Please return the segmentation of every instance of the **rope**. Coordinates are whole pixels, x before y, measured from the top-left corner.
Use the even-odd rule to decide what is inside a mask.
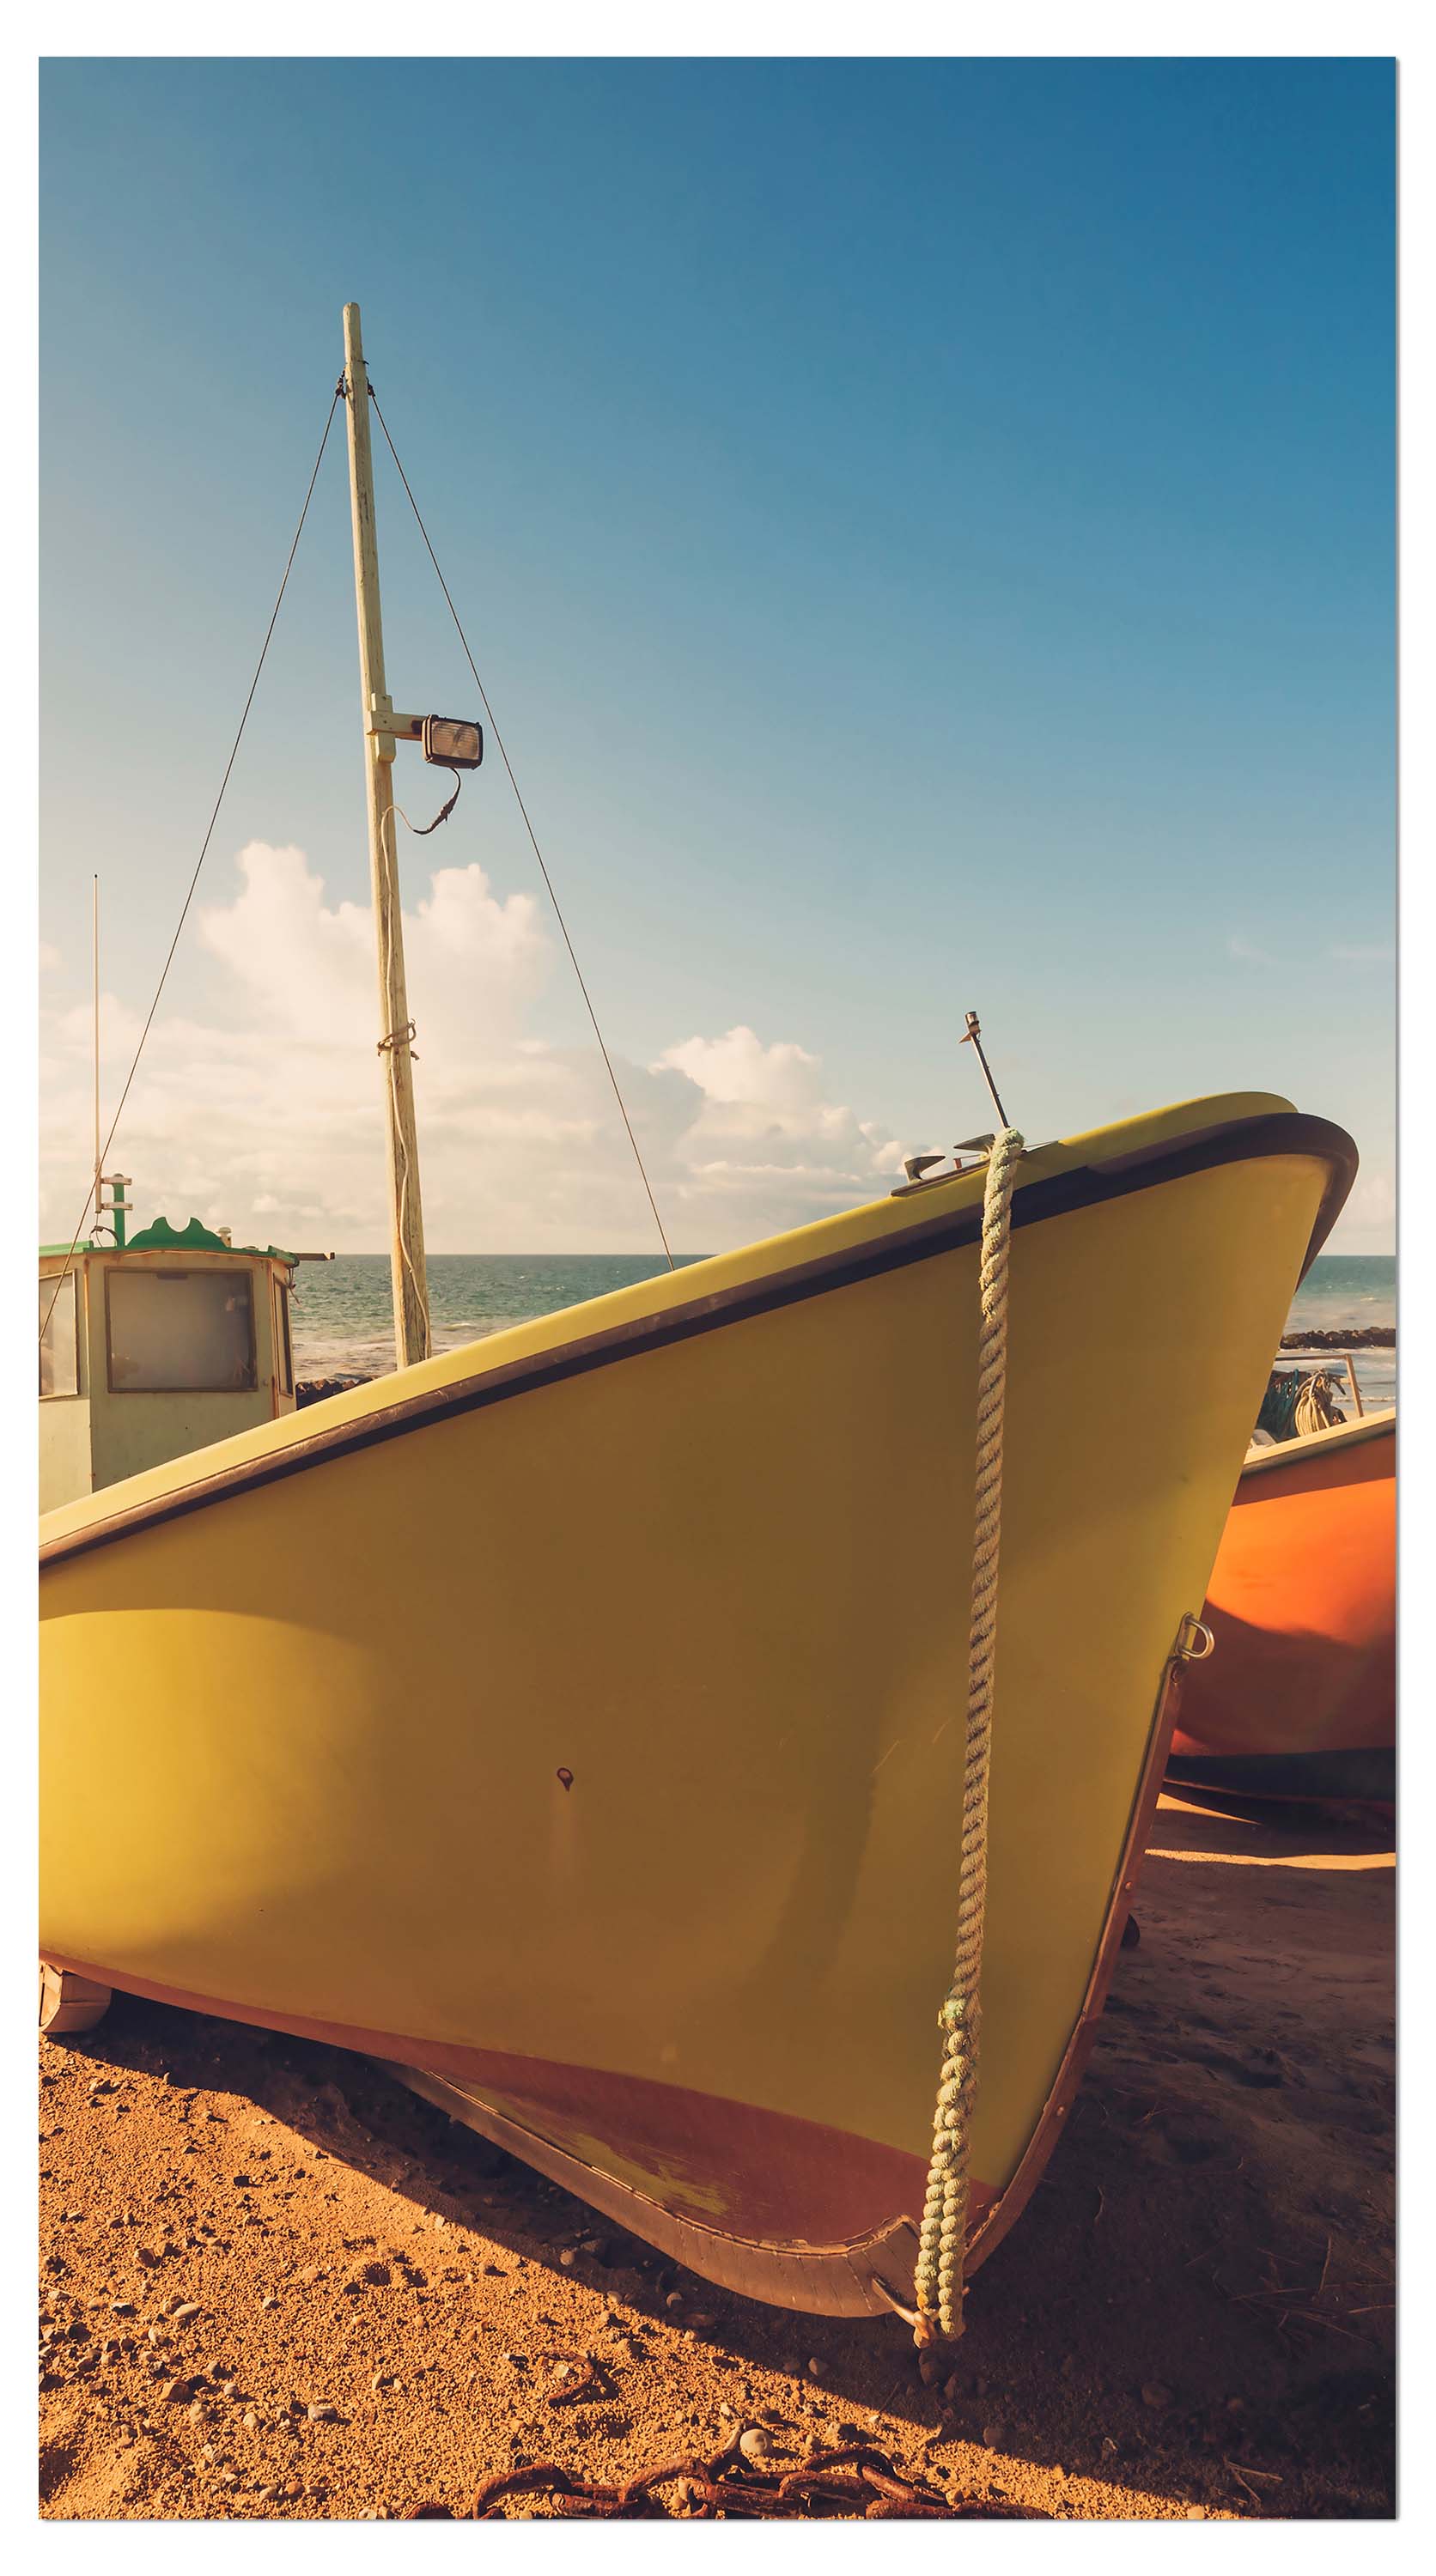
[[[1278,1444],[1307,1435],[1316,1430],[1341,1424],[1346,1419],[1335,1402],[1336,1384],[1325,1370],[1304,1376],[1299,1372],[1272,1372],[1257,1418],[1256,1430],[1268,1432]]]
[[[110,1151],[178,945],[241,744],[283,600],[343,387],[342,380],[335,390],[278,591],[238,727],[179,918],[103,1149],[97,1159],[97,1176]],[[70,1267],[95,1190],[93,1183],[39,1331],[42,1342]]]
[[[414,515],[422,539],[438,579],[493,736],[505,768],[588,1013],[670,1270],[677,1268],[614,1067],[553,884],[504,743],[455,606],[414,495],[371,384],[370,401]]]
[[[1294,1426],[1297,1437],[1307,1436],[1319,1430],[1344,1424],[1345,1417],[1335,1402],[1336,1386],[1328,1372],[1320,1371],[1304,1381],[1297,1396],[1294,1413]]]
[[[937,2019],[945,2037],[916,2273],[918,2347],[961,2335],[969,2180],[970,2126],[976,2098],[981,2024],[980,1975],[986,1900],[988,1801],[995,1664],[1006,1366],[1010,1205],[1024,1138],[1008,1125],[994,1142],[986,1174],[979,1283],[980,1311],[973,1568],[956,1946],[952,1982]]]

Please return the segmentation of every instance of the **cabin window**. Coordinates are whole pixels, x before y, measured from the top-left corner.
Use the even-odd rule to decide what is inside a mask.
[[[108,1382],[114,1392],[164,1391],[217,1392],[255,1390],[257,1383],[250,1276],[245,1271],[112,1270],[107,1273]]]
[[[78,1395],[77,1298],[77,1277],[72,1270],[58,1284],[54,1278],[39,1279],[39,1394],[42,1399]]]
[[[276,1370],[279,1394],[287,1396],[293,1393],[293,1372],[288,1288],[276,1279],[274,1284],[275,1296],[275,1336]]]

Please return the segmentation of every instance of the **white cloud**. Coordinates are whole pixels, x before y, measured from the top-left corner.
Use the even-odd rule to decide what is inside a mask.
[[[138,1212],[232,1224],[236,1234],[308,1249],[380,1249],[387,1239],[375,962],[368,907],[330,902],[301,849],[252,843],[238,854],[236,894],[198,915],[198,942],[220,974],[216,1011],[206,1022],[160,1007],[111,1159],[135,1177]],[[597,1049],[557,1047],[530,1025],[546,986],[566,968],[531,897],[496,895],[481,867],[439,868],[404,927],[409,1006],[417,1025],[415,1084],[426,1236],[434,1250],[648,1248],[653,1223]],[[738,1028],[677,1040],[651,1065],[614,1063],[671,1240],[683,1251],[716,1250],[880,1194],[900,1169],[902,1148],[882,1127],[826,1097],[820,1060],[800,1045]],[[83,1004],[45,1016],[43,1201],[47,1226],[69,1234],[88,1167],[90,1010]],[[102,1067],[108,1099],[116,1099],[140,1030],[135,1013],[108,996],[102,1008]]]
[[[200,912],[199,942],[230,970],[249,1019],[347,1049],[373,1044],[376,983],[374,933],[370,909],[348,902],[326,906],[321,881],[298,848],[251,843],[237,855],[242,889],[233,904]],[[481,867],[438,868],[415,914],[404,918],[406,974],[411,995],[426,994],[431,1025],[437,1008],[440,1042],[500,1015],[505,1025],[543,977],[547,946],[531,897],[516,894],[502,903],[493,896]]]
[[[819,1059],[794,1043],[765,1046],[752,1029],[739,1025],[717,1040],[693,1038],[667,1050],[661,1061],[686,1073],[707,1093],[728,1102],[797,1109],[810,1107],[820,1099],[821,1068]]]

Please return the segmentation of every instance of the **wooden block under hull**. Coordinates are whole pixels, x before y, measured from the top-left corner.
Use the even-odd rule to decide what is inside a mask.
[[[40,1962],[39,2028],[44,2035],[57,2037],[94,2028],[104,2017],[112,1999],[112,1988],[93,1979]]]

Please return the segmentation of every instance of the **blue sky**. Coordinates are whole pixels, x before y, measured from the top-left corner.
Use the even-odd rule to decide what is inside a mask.
[[[1392,1232],[1394,829],[1394,70],[1368,61],[420,62],[53,60],[41,74],[44,1222],[68,1236],[85,1187],[89,1121],[82,1039],[91,870],[103,879],[108,1096],[168,942],[259,644],[341,357],[340,305],[360,298],[372,376],[456,594],[684,1248],[704,1249],[878,1190],[890,1150],[946,1143],[984,1123],[961,1017],[977,1004],[1012,1112],[1035,1139],[1206,1090],[1272,1087],[1352,1128],[1364,1175],[1337,1249],[1388,1250]],[[367,873],[341,422],[198,900],[115,1154],[151,1205],[382,1244],[382,1146],[362,935]],[[643,1206],[591,1083],[582,1006],[551,947],[525,843],[495,761],[435,839],[403,848],[431,1248],[647,1247]],[[390,681],[397,703],[468,712],[473,691],[398,487],[381,463],[378,504]],[[441,799],[413,762],[398,790],[417,820]]]

